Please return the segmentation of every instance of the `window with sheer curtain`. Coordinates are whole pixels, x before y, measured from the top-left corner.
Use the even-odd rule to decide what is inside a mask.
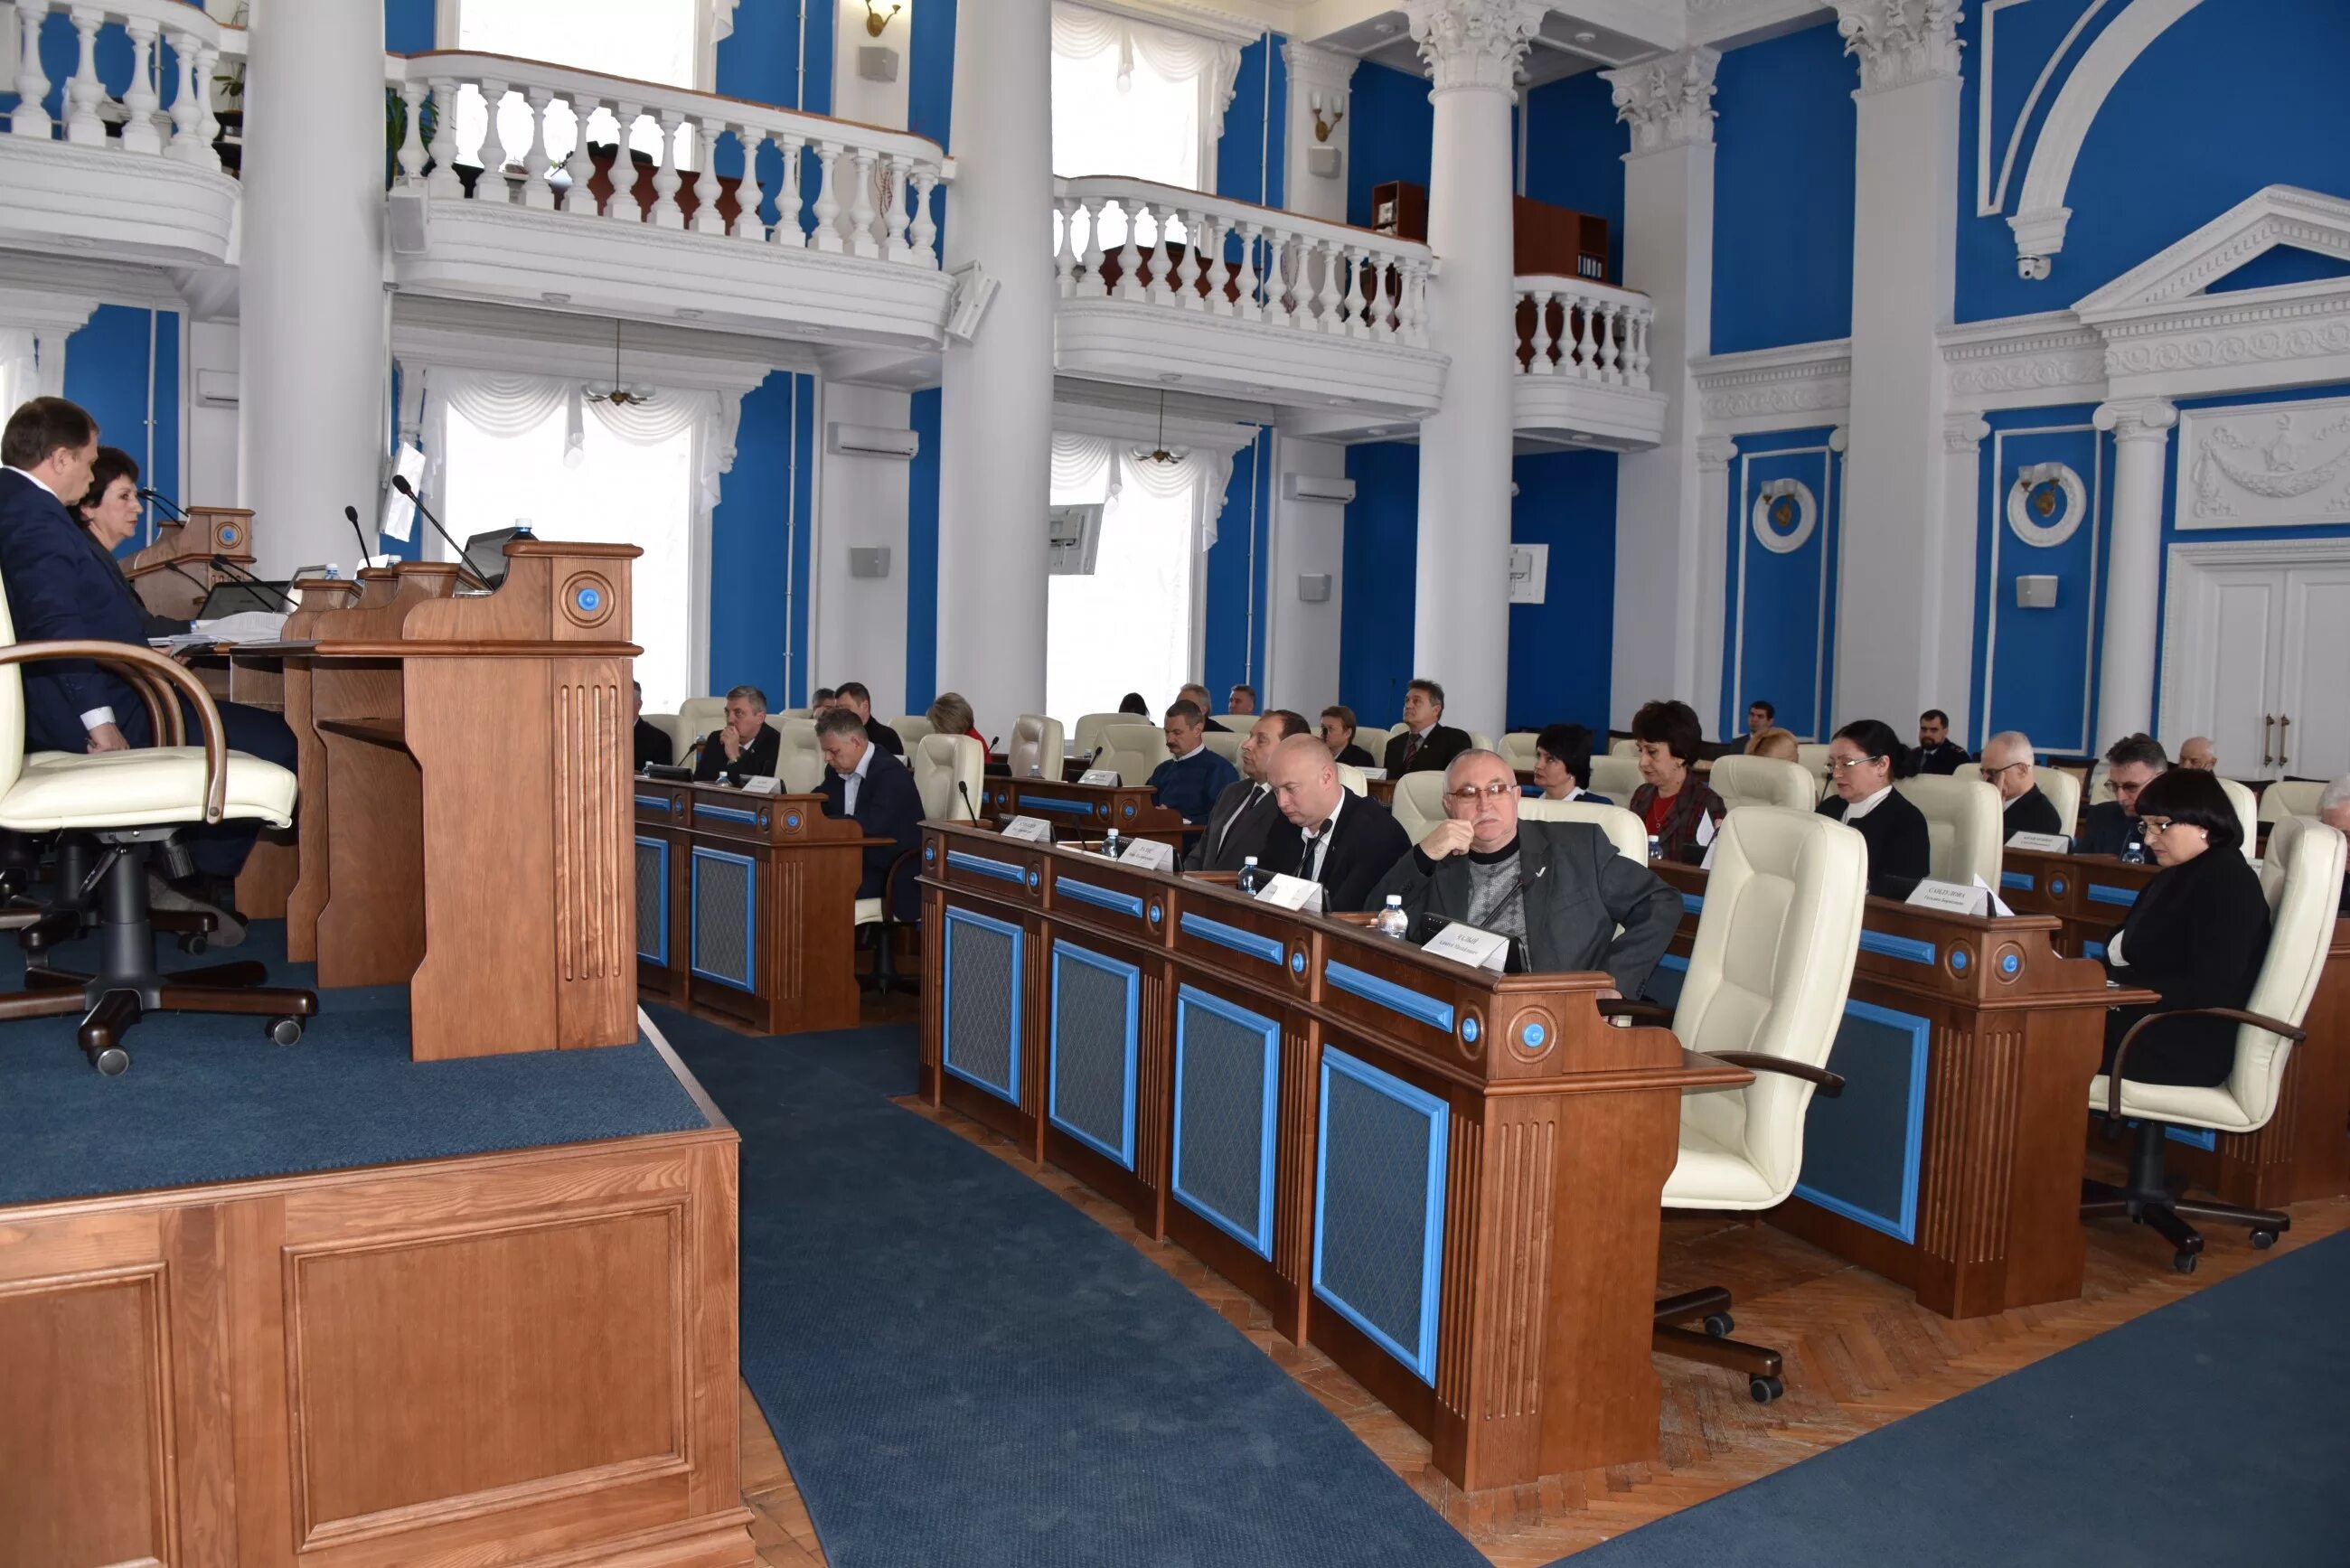
[[[702,37],[707,0],[442,0],[456,6],[454,43],[443,46],[571,67],[634,80],[705,90]],[[509,92],[502,101],[497,124],[508,162],[518,164],[532,142],[532,110],[521,92]],[[478,161],[488,118],[478,89],[468,86],[461,92],[456,133],[460,159],[468,163]],[[568,158],[577,141],[576,117],[560,102],[550,106],[546,125],[547,156],[556,167]],[[660,123],[651,116],[640,116],[630,134],[631,150],[658,160],[662,147]],[[598,109],[589,120],[590,143],[609,144],[618,140],[617,120],[609,109]],[[680,129],[680,167],[694,166],[689,131]]]

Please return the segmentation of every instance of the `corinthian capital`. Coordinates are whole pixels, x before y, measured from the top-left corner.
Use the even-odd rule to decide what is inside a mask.
[[[1435,90],[1441,92],[1460,88],[1513,90],[1515,70],[1548,7],[1542,0],[1403,0],[1410,32],[1432,74]]]
[[[1859,57],[1862,94],[1883,91],[1936,79],[1956,79],[1960,74],[1960,44],[1955,34],[1961,13],[1960,0],[1833,0],[1839,17],[1839,32],[1846,41],[1846,53]]]
[[[1715,111],[1711,108],[1720,52],[1701,46],[1642,65],[1601,72],[1611,84],[1618,119],[1631,126],[1633,156],[1682,147],[1710,144]]]

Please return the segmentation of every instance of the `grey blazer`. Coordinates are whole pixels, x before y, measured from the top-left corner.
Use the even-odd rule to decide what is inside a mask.
[[[1195,871],[1239,871],[1246,857],[1254,856],[1263,860],[1270,835],[1276,825],[1284,821],[1270,789],[1252,806],[1243,809],[1256,784],[1244,776],[1223,790],[1213,804],[1204,830],[1196,837],[1182,863],[1185,869]]]
[[[1518,840],[1531,969],[1537,972],[1607,971],[1624,996],[1637,999],[1679,925],[1683,908],[1679,894],[1644,864],[1624,857],[1600,827],[1587,823],[1520,821]],[[1471,897],[1469,861],[1464,854],[1431,863],[1417,847],[1388,872],[1365,906],[1378,909],[1389,895],[1399,896],[1414,923],[1414,940],[1424,940],[1445,920],[1464,919]]]

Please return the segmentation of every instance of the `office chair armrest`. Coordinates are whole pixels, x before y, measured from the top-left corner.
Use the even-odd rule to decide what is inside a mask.
[[[1653,1001],[1619,998],[1602,999],[1594,1003],[1601,1017],[1611,1020],[1621,1019],[1651,1023],[1669,1027],[1674,1018],[1674,1010]]]
[[[140,671],[166,690],[177,685],[197,711],[205,754],[204,822],[218,823],[224,816],[226,776],[224,732],[213,701],[198,678],[180,663],[151,649],[130,644],[94,639],[61,639],[0,647],[0,666],[67,659],[80,659],[114,667],[127,673]]]
[[[1841,1075],[1806,1063],[1758,1053],[1710,1051],[1703,1054],[1717,1060],[1754,1072],[1765,1072],[1798,1078],[1812,1084],[1820,1095],[1828,1097],[1839,1096],[1846,1082]]]
[[[2106,1116],[2119,1119],[2124,1070],[2131,1048],[2143,1031],[2158,1022],[2194,1017],[2214,1017],[2251,1024],[2298,1044],[2306,1038],[2304,1030],[2272,1017],[2232,1008],[2210,1007],[2150,1012],[2137,1021],[2126,1033],[2106,1072],[2108,1078]]]
[[[899,923],[894,915],[897,893],[901,878],[910,867],[918,866],[920,859],[919,848],[902,851],[892,862],[885,876],[881,897],[883,914],[882,928],[885,935]]]

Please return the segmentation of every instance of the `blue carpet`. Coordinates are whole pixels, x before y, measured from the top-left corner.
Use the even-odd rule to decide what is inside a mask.
[[[740,1132],[743,1374],[771,1421],[834,1568],[1001,1564],[1049,1568],[1083,1565],[1477,1568],[1485,1560],[1269,1358],[1131,1245],[988,1153],[886,1101],[915,1085],[911,1028],[752,1041],[663,1008],[654,1021]]]
[[[285,1049],[269,1043],[258,1018],[168,1013],[150,1016],[125,1037],[134,1065],[119,1079],[98,1075],[74,1044],[72,1018],[0,1023],[0,1205],[308,1172],[699,1128],[706,1120],[650,1044],[416,1064],[409,1059],[407,992],[403,986],[327,991],[299,1044]],[[160,943],[165,970],[251,958],[267,961],[276,984],[313,985],[313,968],[285,962],[282,922],[256,922],[244,947],[192,959]],[[0,943],[0,990],[21,986],[22,957],[13,941]],[[86,971],[95,960],[91,943],[57,949],[57,966]]]
[[[2350,1287],[2350,1235],[2335,1235],[2132,1321],[2091,1340],[1808,1460],[1572,1557],[1573,1568],[2037,1568],[2102,1564],[2337,1568],[2350,1561],[2350,1454],[2340,1431],[2350,1380],[2331,1333]],[[2239,1231],[2217,1245],[2242,1246]]]

